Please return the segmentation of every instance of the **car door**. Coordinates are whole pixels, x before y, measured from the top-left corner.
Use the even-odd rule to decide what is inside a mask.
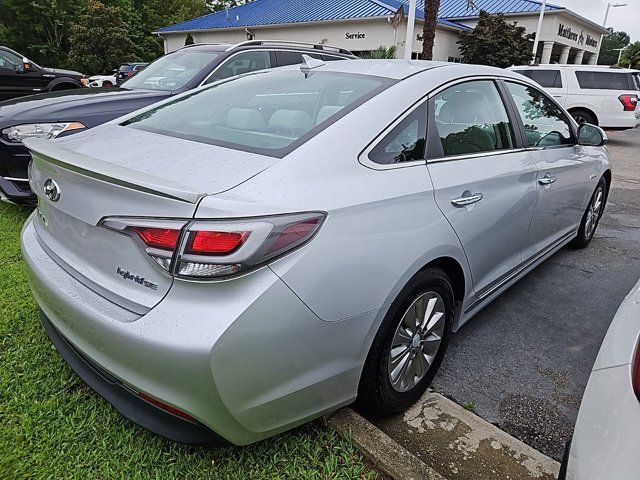
[[[527,142],[527,149],[532,153],[538,172],[536,181],[537,195],[536,208],[523,255],[527,258],[532,256],[549,246],[568,238],[575,232],[580,222],[590,195],[589,189],[593,182],[594,168],[595,164],[586,152],[584,147],[577,145],[575,125],[565,112],[541,90],[530,85],[509,80],[505,84],[520,118]]]
[[[491,291],[513,272],[522,262],[521,250],[533,215],[535,205],[537,171],[529,153],[522,148],[522,137],[513,122],[514,112],[508,113],[497,83],[491,79],[477,79],[463,82],[444,88],[430,98],[430,108],[427,167],[431,176],[437,204],[457,234],[464,248],[471,270],[475,291],[480,298]]]
[[[33,93],[33,89],[29,82],[24,81],[25,72],[17,71],[23,68],[22,58],[8,51],[0,49],[0,100],[4,100]]]

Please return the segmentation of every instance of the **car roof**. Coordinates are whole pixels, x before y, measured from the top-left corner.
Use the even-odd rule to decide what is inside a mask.
[[[189,49],[197,49],[209,51],[224,52],[238,51],[245,49],[260,49],[273,50],[286,49],[300,51],[311,51],[315,53],[345,57],[355,57],[352,53],[342,48],[310,43],[275,40],[255,40],[251,41],[241,42],[236,44],[226,43],[201,43],[186,45],[178,50]]]
[[[513,66],[508,69],[529,69],[533,70],[538,69],[555,69],[559,68],[572,69],[578,69],[588,71],[600,71],[604,70],[615,73],[635,73],[639,70],[620,67],[604,65],[588,65],[566,64],[536,64],[534,65]]]
[[[521,75],[495,67],[436,61],[389,59],[384,60],[378,59],[358,59],[356,60],[327,62],[310,70],[315,71],[357,74],[383,77],[397,80],[401,80],[428,70],[441,69],[446,69],[449,76],[467,77],[476,75],[497,76],[503,76],[521,79]],[[301,65],[295,65],[280,68],[293,69],[300,69]]]

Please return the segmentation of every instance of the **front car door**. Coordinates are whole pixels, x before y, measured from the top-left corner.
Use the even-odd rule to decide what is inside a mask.
[[[23,62],[21,57],[7,50],[0,49],[0,100],[4,100],[20,96],[28,95],[34,93],[34,87],[28,79],[28,72],[19,72],[18,69],[22,69]]]
[[[427,166],[433,183],[436,202],[458,235],[467,256],[477,297],[481,300],[497,288],[522,262],[521,252],[535,208],[537,171],[531,155],[522,147],[522,138],[514,124],[514,111],[509,114],[497,82],[491,79],[478,79],[453,85],[436,92],[430,99],[429,135],[427,140],[428,156]]]
[[[519,82],[508,80],[505,84],[518,112],[528,145],[527,150],[531,152],[538,170],[536,184],[538,200],[536,208],[523,255],[528,258],[556,243],[567,239],[577,230],[591,193],[595,163],[587,153],[584,147],[577,145],[576,133],[574,123],[569,117],[557,104],[538,88]]]

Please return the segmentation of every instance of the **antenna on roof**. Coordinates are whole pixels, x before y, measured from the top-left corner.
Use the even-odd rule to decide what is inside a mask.
[[[307,76],[312,70],[325,65],[324,61],[317,59],[305,54],[302,54],[302,63],[300,67],[301,72],[302,72]]]
[[[227,23],[230,19],[229,12],[229,7],[227,4],[225,7],[226,17],[226,18]]]

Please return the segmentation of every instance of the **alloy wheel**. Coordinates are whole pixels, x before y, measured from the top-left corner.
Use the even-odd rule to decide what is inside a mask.
[[[587,211],[587,215],[585,225],[585,236],[588,240],[594,234],[596,226],[600,216],[603,204],[604,194],[603,188],[599,186],[593,196],[590,204]]]
[[[442,342],[446,323],[444,302],[441,296],[434,292],[425,292],[414,300],[403,316],[394,334],[388,360],[388,375],[392,388],[399,392],[405,392],[415,387],[425,376],[433,363]]]

